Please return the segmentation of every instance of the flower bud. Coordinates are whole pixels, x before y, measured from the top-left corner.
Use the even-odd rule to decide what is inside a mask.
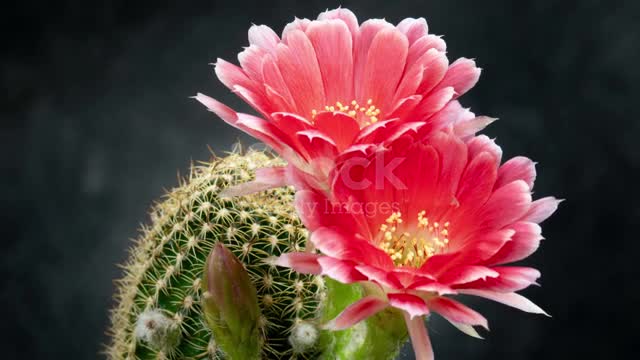
[[[258,325],[259,311],[256,289],[251,282],[249,276],[241,262],[225,247],[221,243],[217,243],[208,257],[202,283],[203,295],[202,299],[205,319],[219,348],[232,360],[259,359],[261,351],[260,347],[261,339]]]

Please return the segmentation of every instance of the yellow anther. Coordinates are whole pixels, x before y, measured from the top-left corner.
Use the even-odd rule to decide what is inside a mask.
[[[417,222],[411,222],[405,225],[404,219],[401,212],[393,212],[380,226],[379,248],[388,254],[397,266],[407,266],[418,267],[425,263],[430,257],[442,251],[449,243],[449,230],[445,227],[449,227],[449,222],[443,223],[445,229],[442,229],[441,223],[435,221],[430,227],[428,218],[425,217],[427,211],[423,210],[417,213]]]

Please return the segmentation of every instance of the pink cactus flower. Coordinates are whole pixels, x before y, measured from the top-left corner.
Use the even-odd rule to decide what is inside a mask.
[[[397,140],[391,147],[378,150],[365,158],[357,156],[346,159],[341,167],[332,174],[331,197],[317,191],[303,190],[296,194],[297,210],[311,233],[310,240],[319,253],[309,251],[284,254],[276,262],[304,273],[323,274],[344,283],[363,283],[368,295],[348,307],[326,326],[331,329],[347,328],[389,306],[403,310],[417,359],[433,359],[433,353],[424,323],[424,316],[432,312],[438,313],[462,331],[473,336],[479,336],[473,326],[487,327],[487,321],[483,316],[454,299],[457,294],[474,295],[502,303],[527,312],[545,314],[543,310],[516,292],[534,284],[540,275],[538,270],[528,267],[506,265],[526,258],[537,249],[542,238],[539,223],[549,217],[557,208],[559,200],[549,196],[532,202],[531,194],[536,173],[533,162],[526,157],[515,157],[501,165],[501,148],[484,135],[463,140],[448,130],[434,133],[424,141],[416,142],[410,138]]]
[[[220,81],[259,112],[261,117],[240,113],[205,95],[199,94],[194,97],[226,122],[266,143],[289,162],[289,169],[268,169],[258,172],[256,181],[236,190],[236,194],[246,193],[286,184],[293,184],[300,188],[328,189],[327,178],[344,153],[370,151],[408,132],[429,133],[452,124],[459,136],[473,135],[493,120],[486,117],[477,117],[459,104],[457,98],[469,90],[478,80],[480,73],[473,60],[462,58],[450,64],[445,52],[445,42],[438,36],[429,34],[426,19],[405,19],[395,26],[381,19],[372,19],[359,24],[353,12],[339,8],[319,14],[318,20],[296,19],[285,27],[281,37],[266,25],[252,26],[248,31],[249,47],[237,55],[240,67],[219,58],[214,69]]]

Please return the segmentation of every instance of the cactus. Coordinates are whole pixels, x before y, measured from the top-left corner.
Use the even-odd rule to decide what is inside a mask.
[[[283,252],[303,249],[307,234],[297,217],[291,204],[293,194],[290,188],[282,188],[238,199],[220,199],[217,195],[222,188],[251,179],[253,168],[264,166],[281,165],[279,161],[259,152],[251,152],[243,156],[236,154],[193,167],[189,176],[179,187],[170,192],[165,200],[154,207],[151,213],[152,225],[144,228],[131,253],[129,261],[124,265],[125,277],[118,282],[117,307],[112,313],[111,342],[107,350],[110,359],[215,359],[224,358],[202,316],[200,283],[206,259],[215,243],[220,241],[244,264],[257,290],[261,313],[258,323],[263,338],[262,353],[264,358],[313,357],[313,351],[299,352],[300,346],[293,347],[288,338],[295,326],[315,318],[324,287],[320,277],[299,274],[272,264],[271,260]],[[166,339],[168,343],[162,344],[158,337]]]
[[[206,297],[202,289],[203,275],[208,256],[219,241],[243,264],[256,291],[259,310],[257,324],[259,340],[250,343],[260,345],[260,357],[264,359],[392,359],[406,338],[406,331],[397,314],[387,311],[358,325],[357,329],[332,333],[320,330],[321,323],[336,315],[348,304],[363,296],[359,286],[348,286],[328,281],[326,286],[322,277],[300,274],[273,264],[274,259],[282,253],[304,249],[307,233],[292,207],[293,191],[289,188],[280,188],[242,197],[229,199],[217,196],[224,188],[253,179],[253,170],[260,167],[282,165],[282,161],[260,152],[251,151],[244,155],[233,153],[224,158],[214,158],[212,162],[193,166],[189,176],[162,201],[154,206],[151,212],[151,225],[142,228],[142,233],[132,248],[128,262],[123,267],[125,276],[117,282],[116,307],[112,312],[110,333],[111,341],[106,350],[108,358],[114,360],[183,359],[234,359],[222,341],[217,343],[207,322],[212,318],[203,314]]]

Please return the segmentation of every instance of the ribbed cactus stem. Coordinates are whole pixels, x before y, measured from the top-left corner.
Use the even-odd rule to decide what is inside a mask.
[[[124,266],[125,276],[118,283],[117,306],[112,315],[112,342],[106,350],[110,359],[223,359],[224,353],[203,318],[201,281],[207,257],[216,243],[223,243],[243,264],[256,289],[260,313],[257,326],[262,346],[261,353],[263,358],[315,358],[316,347],[310,346],[304,351],[291,345],[289,338],[293,329],[302,322],[317,320],[319,305],[324,289],[322,279],[316,276],[302,275],[274,264],[273,260],[283,252],[296,251],[304,248],[307,234],[291,205],[293,194],[290,188],[282,188],[244,197],[223,200],[217,196],[223,188],[252,179],[254,170],[259,167],[281,165],[281,161],[259,152],[250,152],[245,155],[234,154],[193,167],[188,177],[176,188],[168,193],[165,199],[154,207],[151,213],[151,224],[142,229],[142,234],[132,249],[130,258]],[[156,338],[143,331],[146,318],[163,318],[158,324],[170,323],[179,329],[180,341],[171,340],[159,345]]]

